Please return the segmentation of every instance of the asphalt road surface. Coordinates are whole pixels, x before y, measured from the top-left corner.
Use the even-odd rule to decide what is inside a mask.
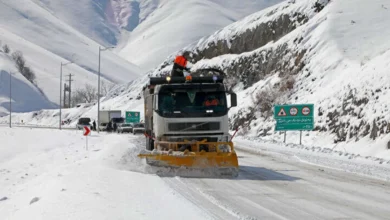
[[[278,219],[282,220],[289,219],[306,219],[310,220],[321,219],[390,219],[390,186],[389,182],[369,178],[345,172],[302,163],[292,156],[281,157],[273,155],[254,154],[242,151],[238,151],[240,170],[239,178],[234,179],[163,177],[168,184],[182,195],[204,210],[213,219]]]

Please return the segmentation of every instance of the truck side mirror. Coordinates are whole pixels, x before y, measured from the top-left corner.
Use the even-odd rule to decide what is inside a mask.
[[[237,95],[235,93],[231,93],[230,95],[231,101],[231,107],[233,107],[237,106]]]

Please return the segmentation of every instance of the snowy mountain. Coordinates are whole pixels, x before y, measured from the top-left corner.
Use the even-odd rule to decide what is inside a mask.
[[[54,1],[46,0],[33,0],[17,1],[5,0],[0,2],[0,35],[1,45],[8,44],[12,51],[21,51],[37,76],[37,85],[51,102],[58,104],[60,100],[59,81],[59,70],[61,62],[73,61],[74,63],[63,68],[64,77],[70,73],[74,74],[73,89],[83,88],[86,83],[96,87],[97,83],[97,75],[99,46],[116,46],[115,50],[102,52],[102,58],[101,69],[103,81],[114,83],[122,83],[130,81],[141,74],[143,69],[150,69],[162,61],[164,57],[187,44],[228,24],[250,13],[281,1],[282,0],[262,1],[247,1],[244,5],[237,0],[222,1],[216,0],[204,3],[200,0],[182,1],[146,0],[98,0],[82,0],[74,2],[63,0]],[[175,32],[180,34],[174,34],[167,26],[175,26]],[[8,99],[6,93],[1,93],[1,97]],[[136,62],[141,68],[132,64]],[[167,44],[167,38],[172,42]],[[202,13],[202,20],[198,17]],[[46,104],[41,108],[48,108]]]
[[[313,103],[315,107],[315,120],[316,128],[314,132],[304,132],[303,144],[345,150],[359,154],[380,157],[386,149],[390,136],[389,95],[389,86],[390,76],[387,72],[390,62],[390,43],[385,39],[390,29],[389,7],[387,0],[377,0],[369,3],[363,0],[328,1],[304,0],[289,0],[253,14],[218,31],[184,48],[192,51],[193,69],[208,67],[217,67],[226,71],[228,84],[238,95],[239,105],[230,112],[231,129],[239,127],[239,135],[243,137],[256,137],[279,141],[284,139],[282,134],[273,132],[274,124],[272,108],[273,104],[296,103]],[[141,88],[148,81],[146,76],[126,84],[117,86],[105,97],[102,107],[106,109],[138,110],[142,112],[142,98],[140,94]],[[38,117],[48,118],[52,126],[58,124],[58,119],[49,116],[56,114],[55,110],[48,112],[44,111],[38,114],[30,113],[15,116],[16,120],[25,119],[32,123],[39,123]],[[169,73],[174,53],[148,75],[159,75]],[[76,115],[96,116],[96,107],[77,113],[77,108],[68,116],[73,122],[77,119]],[[299,133],[288,131],[288,142],[298,143]]]
[[[85,35],[106,46],[117,46],[116,51],[129,61],[141,67],[142,70],[149,70],[163,61],[166,56],[195,41],[247,15],[280,2],[283,0],[248,0],[244,2],[237,0],[189,0],[183,1],[177,0],[82,0],[75,2],[64,0],[49,1],[45,0],[33,0],[43,8]]]
[[[70,73],[74,74],[74,82],[71,84],[73,89],[83,88],[85,84],[89,84],[95,87],[97,86],[97,79],[99,44],[87,37],[52,14],[33,1],[23,1],[22,5],[20,1],[10,1],[6,0],[0,2],[0,40],[2,45],[8,45],[12,52],[19,51],[23,53],[27,64],[36,74],[36,81],[38,86],[46,97],[53,103],[58,104],[60,100],[59,80],[60,74],[60,64],[72,61],[75,63],[63,67],[63,80]],[[101,64],[102,80],[108,83],[126,82],[135,78],[141,73],[138,67],[128,62],[109,50],[102,52]],[[28,94],[22,93],[26,90],[14,91],[21,97],[27,98],[18,100],[25,109],[18,109],[23,112],[33,110],[25,104],[29,102]],[[1,92],[0,96],[8,100],[8,93]],[[48,108],[48,105],[43,105],[38,109]],[[7,63],[7,60],[0,59],[0,63]],[[0,69],[8,72],[8,69]]]
[[[58,106],[48,100],[44,94],[42,94],[40,90],[17,71],[14,65],[12,58],[8,55],[0,51],[0,60],[4,62],[0,62],[0,116],[5,115],[8,111],[10,107],[10,103],[9,94],[11,92],[11,101],[11,105],[13,112],[34,111],[39,110],[43,108],[55,108]],[[10,85],[12,90],[10,92]]]
[[[131,33],[127,42],[121,44],[122,48],[119,54],[131,62],[136,63],[142,70],[150,70],[163,61],[169,54],[173,53],[187,45],[198,40],[202,37],[211,34],[215,31],[250,14],[280,2],[283,0],[248,0],[244,1],[234,0],[211,0],[207,1],[201,0],[156,0],[152,1],[148,0],[138,0],[138,8],[134,9],[140,11],[139,24]]]

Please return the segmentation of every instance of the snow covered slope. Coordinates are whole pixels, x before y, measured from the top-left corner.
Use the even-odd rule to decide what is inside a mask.
[[[319,12],[313,7],[316,1],[303,0],[299,1],[289,1],[253,15],[222,30],[193,46],[195,60],[201,60],[192,68],[207,67],[220,67],[228,73],[233,89],[239,93],[239,107],[232,111],[232,127],[241,126],[241,135],[258,136],[281,139],[281,135],[272,132],[274,127],[272,105],[287,103],[315,103],[316,138],[310,138],[309,144],[342,148],[342,144],[349,144],[348,150],[366,154],[372,154],[380,157],[381,153],[387,149],[387,142],[390,138],[389,87],[390,76],[387,71],[390,63],[390,45],[384,36],[390,31],[388,1],[380,0],[371,2],[363,1],[333,1],[326,6]],[[284,25],[287,17],[297,28],[265,43],[262,47],[252,48],[247,44],[240,44],[250,29],[254,32],[263,24],[271,24],[281,18]],[[210,50],[220,56],[202,60],[199,58],[210,55]],[[156,72],[163,72],[164,68],[169,69],[166,62]],[[328,138],[324,138],[320,131],[326,133]],[[272,24],[270,30],[277,34]],[[356,140],[365,144],[356,144]],[[371,145],[375,150],[366,147]],[[215,45],[222,49],[218,51]],[[288,86],[289,81],[293,86]]]
[[[249,0],[245,1],[233,0],[189,0],[183,1],[177,0],[82,0],[75,2],[64,0],[32,0],[54,16],[65,22],[85,35],[107,46],[117,45],[121,55],[131,62],[137,64],[144,70],[149,70],[161,62],[166,56],[191,43],[247,15],[282,1],[283,0]]]
[[[14,112],[35,111],[44,108],[50,109],[56,107],[55,103],[50,102],[40,90],[17,71],[10,57],[4,53],[0,51],[0,117],[8,113],[10,108],[9,100],[10,88],[10,81],[11,79],[11,86],[12,102],[11,104],[13,113]],[[12,74],[10,79],[10,73]]]
[[[50,101],[58,104],[59,100],[59,88],[60,62],[65,63],[69,61],[74,61],[74,64],[63,67],[64,75],[71,73],[75,75],[73,89],[83,87],[87,82],[94,86],[97,85],[97,79],[99,44],[84,35],[36,3],[36,1],[28,0],[23,2],[10,0],[5,0],[0,2],[0,38],[3,45],[6,44],[10,46],[12,52],[17,50],[22,51],[27,62],[37,74],[37,80],[38,84]],[[102,51],[101,67],[102,77],[109,81],[116,83],[129,81],[137,77],[140,73],[139,68],[116,55],[110,51]]]
[[[131,32],[128,42],[123,42],[123,48],[119,54],[130,61],[138,65],[145,70],[149,70],[161,62],[170,54],[197,40],[206,35],[208,35],[217,30],[252,13],[273,5],[283,0],[248,0],[244,1],[234,0],[188,0],[184,1],[180,0],[157,0],[153,1],[147,0],[139,0],[140,11],[154,9],[150,14],[144,13],[148,16],[143,20],[140,17],[140,24]]]

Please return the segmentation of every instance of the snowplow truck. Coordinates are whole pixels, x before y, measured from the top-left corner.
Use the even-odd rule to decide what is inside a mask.
[[[147,164],[154,166],[185,168],[216,171],[223,175],[234,176],[238,176],[238,160],[231,137],[229,134],[228,115],[230,108],[237,106],[237,97],[235,93],[227,91],[223,81],[224,72],[218,71],[220,73],[212,76],[199,76],[173,77],[169,76],[161,77],[151,77],[149,83],[143,88],[145,121],[146,149],[137,156],[146,159]]]

